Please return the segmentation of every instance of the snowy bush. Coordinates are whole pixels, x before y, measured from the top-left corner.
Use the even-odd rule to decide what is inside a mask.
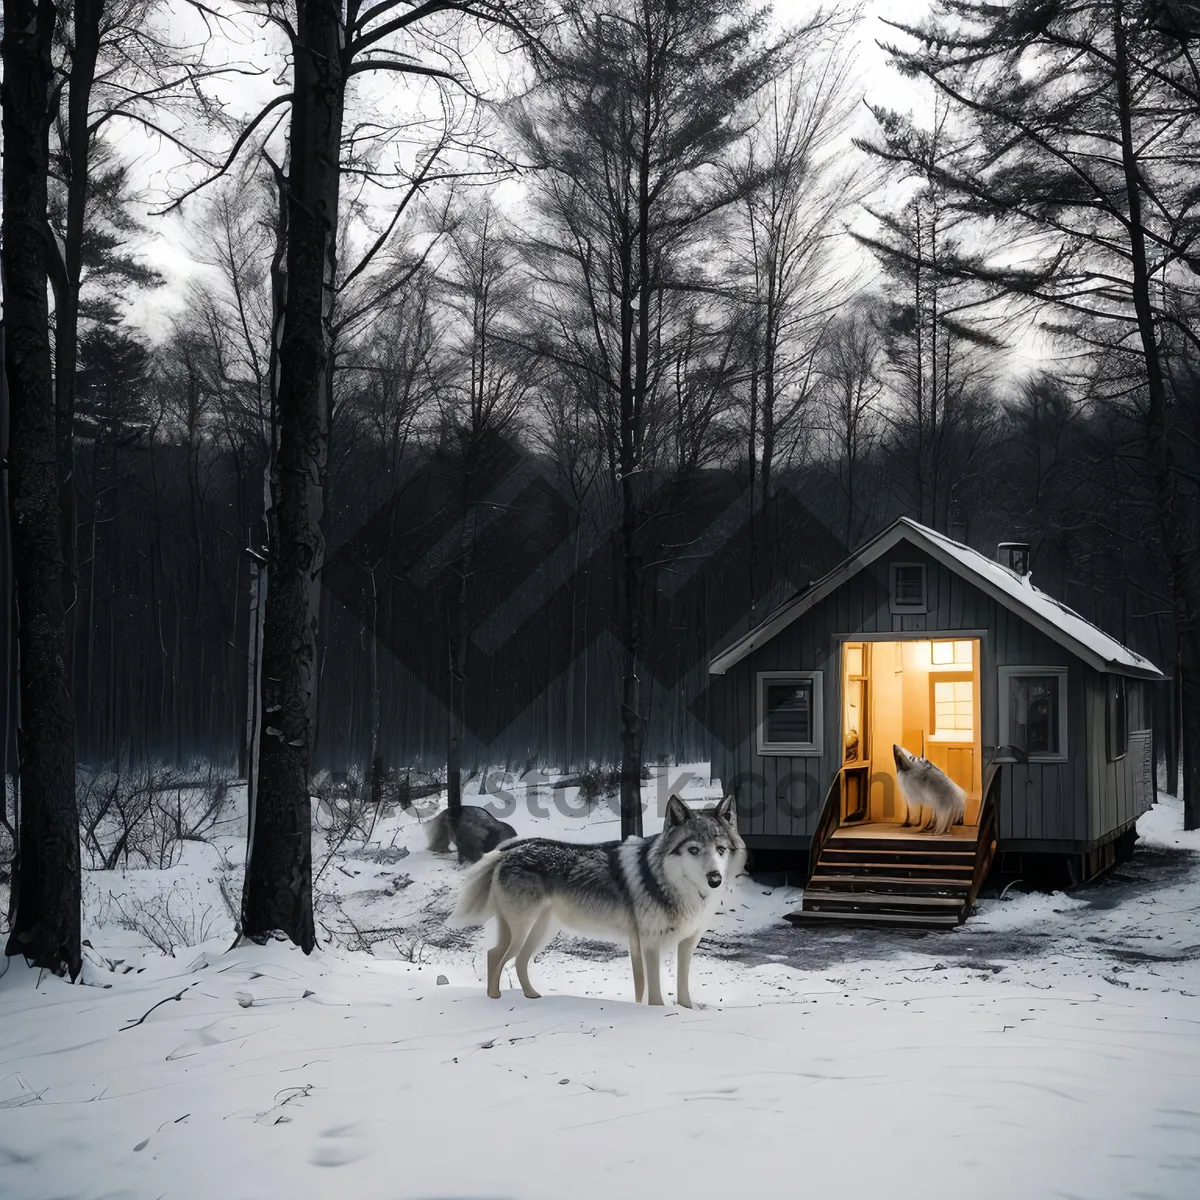
[[[114,870],[118,865],[169,868],[175,864],[186,841],[204,841],[220,819],[229,799],[230,776],[211,765],[201,773],[155,763],[133,765],[125,763],[96,770],[81,768],[77,771],[77,797],[80,815],[82,853],[85,865],[92,870]]]
[[[138,895],[110,892],[100,902],[101,923],[112,924],[139,935],[162,952],[169,955],[178,947],[195,946],[229,929],[229,916],[221,905],[203,900],[183,881],[175,881],[169,890]]]

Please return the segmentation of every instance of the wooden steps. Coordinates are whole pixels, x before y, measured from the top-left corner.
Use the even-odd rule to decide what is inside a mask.
[[[785,920],[794,925],[820,924],[839,921],[855,924],[877,925],[892,924],[908,927],[929,927],[952,928],[960,924],[957,914],[932,914],[917,920],[906,914],[877,913],[867,916],[857,912],[823,911],[810,912],[802,910],[785,915]]]
[[[895,924],[947,928],[961,923],[966,916],[976,866],[977,846],[973,836],[935,837],[917,834],[890,836],[876,828],[863,837],[843,827],[824,841],[803,896],[802,909],[786,918],[796,924],[826,920],[875,924]]]
[[[962,880],[951,878],[928,877],[861,875],[830,875],[820,877],[819,882],[822,888],[853,892],[899,892],[905,894],[934,894],[957,895]]]

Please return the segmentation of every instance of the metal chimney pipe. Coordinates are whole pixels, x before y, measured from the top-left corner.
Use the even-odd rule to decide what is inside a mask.
[[[1029,574],[1030,568],[1030,548],[1028,543],[1022,542],[1006,542],[998,543],[997,550],[997,560],[1018,575],[1023,577]]]

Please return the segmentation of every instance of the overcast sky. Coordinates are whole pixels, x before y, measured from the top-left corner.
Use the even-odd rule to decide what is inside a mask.
[[[139,240],[144,258],[167,278],[165,287],[135,296],[128,319],[154,341],[169,334],[173,320],[186,309],[189,283],[206,270],[197,261],[197,227],[204,208],[203,194],[188,201],[181,214],[153,215],[190,182],[200,178],[200,167],[186,162],[179,151],[135,129],[124,128],[116,144],[123,154],[135,161],[135,180],[143,195],[147,236]],[[896,36],[880,19],[918,21],[927,9],[927,0],[868,0],[856,30],[857,88],[864,101],[919,113],[929,105],[922,91],[887,66],[887,55],[876,43]],[[270,71],[258,78],[241,77],[218,84],[219,94],[232,115],[248,116],[280,89],[272,77],[282,48],[271,49],[273,33],[242,17],[234,37],[215,49],[230,60],[259,63]],[[381,110],[400,112],[417,106],[412,83],[383,75],[378,96]],[[1024,329],[1011,331],[1014,366],[1032,364],[1046,354],[1038,338]],[[776,0],[774,18],[782,24],[796,24],[810,15],[817,6],[808,0]],[[872,258],[847,238],[843,254],[852,258],[852,267],[863,280],[876,272]],[[194,22],[194,11],[181,0],[172,0],[168,10],[173,34]],[[844,223],[862,222],[861,210],[845,212]],[[864,107],[860,131],[869,132],[872,123]],[[492,72],[476,63],[475,79]],[[511,199],[520,184],[503,188]],[[886,205],[887,195],[877,195],[874,202]],[[502,91],[502,85],[491,89],[493,97]]]

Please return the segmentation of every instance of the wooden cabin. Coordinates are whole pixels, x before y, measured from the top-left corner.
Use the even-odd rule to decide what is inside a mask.
[[[1150,682],[1164,677],[1156,667],[1032,584],[1026,546],[1004,542],[996,560],[903,517],[712,659],[712,768],[736,798],[740,831],[751,850],[794,853],[807,872],[803,918],[951,925],[963,920],[998,853],[1018,870],[1023,857],[1055,856],[1073,882],[1081,882],[1109,866],[1132,843],[1134,822],[1154,798]],[[941,837],[915,829],[896,781],[893,744],[929,759],[967,792],[965,820]]]

